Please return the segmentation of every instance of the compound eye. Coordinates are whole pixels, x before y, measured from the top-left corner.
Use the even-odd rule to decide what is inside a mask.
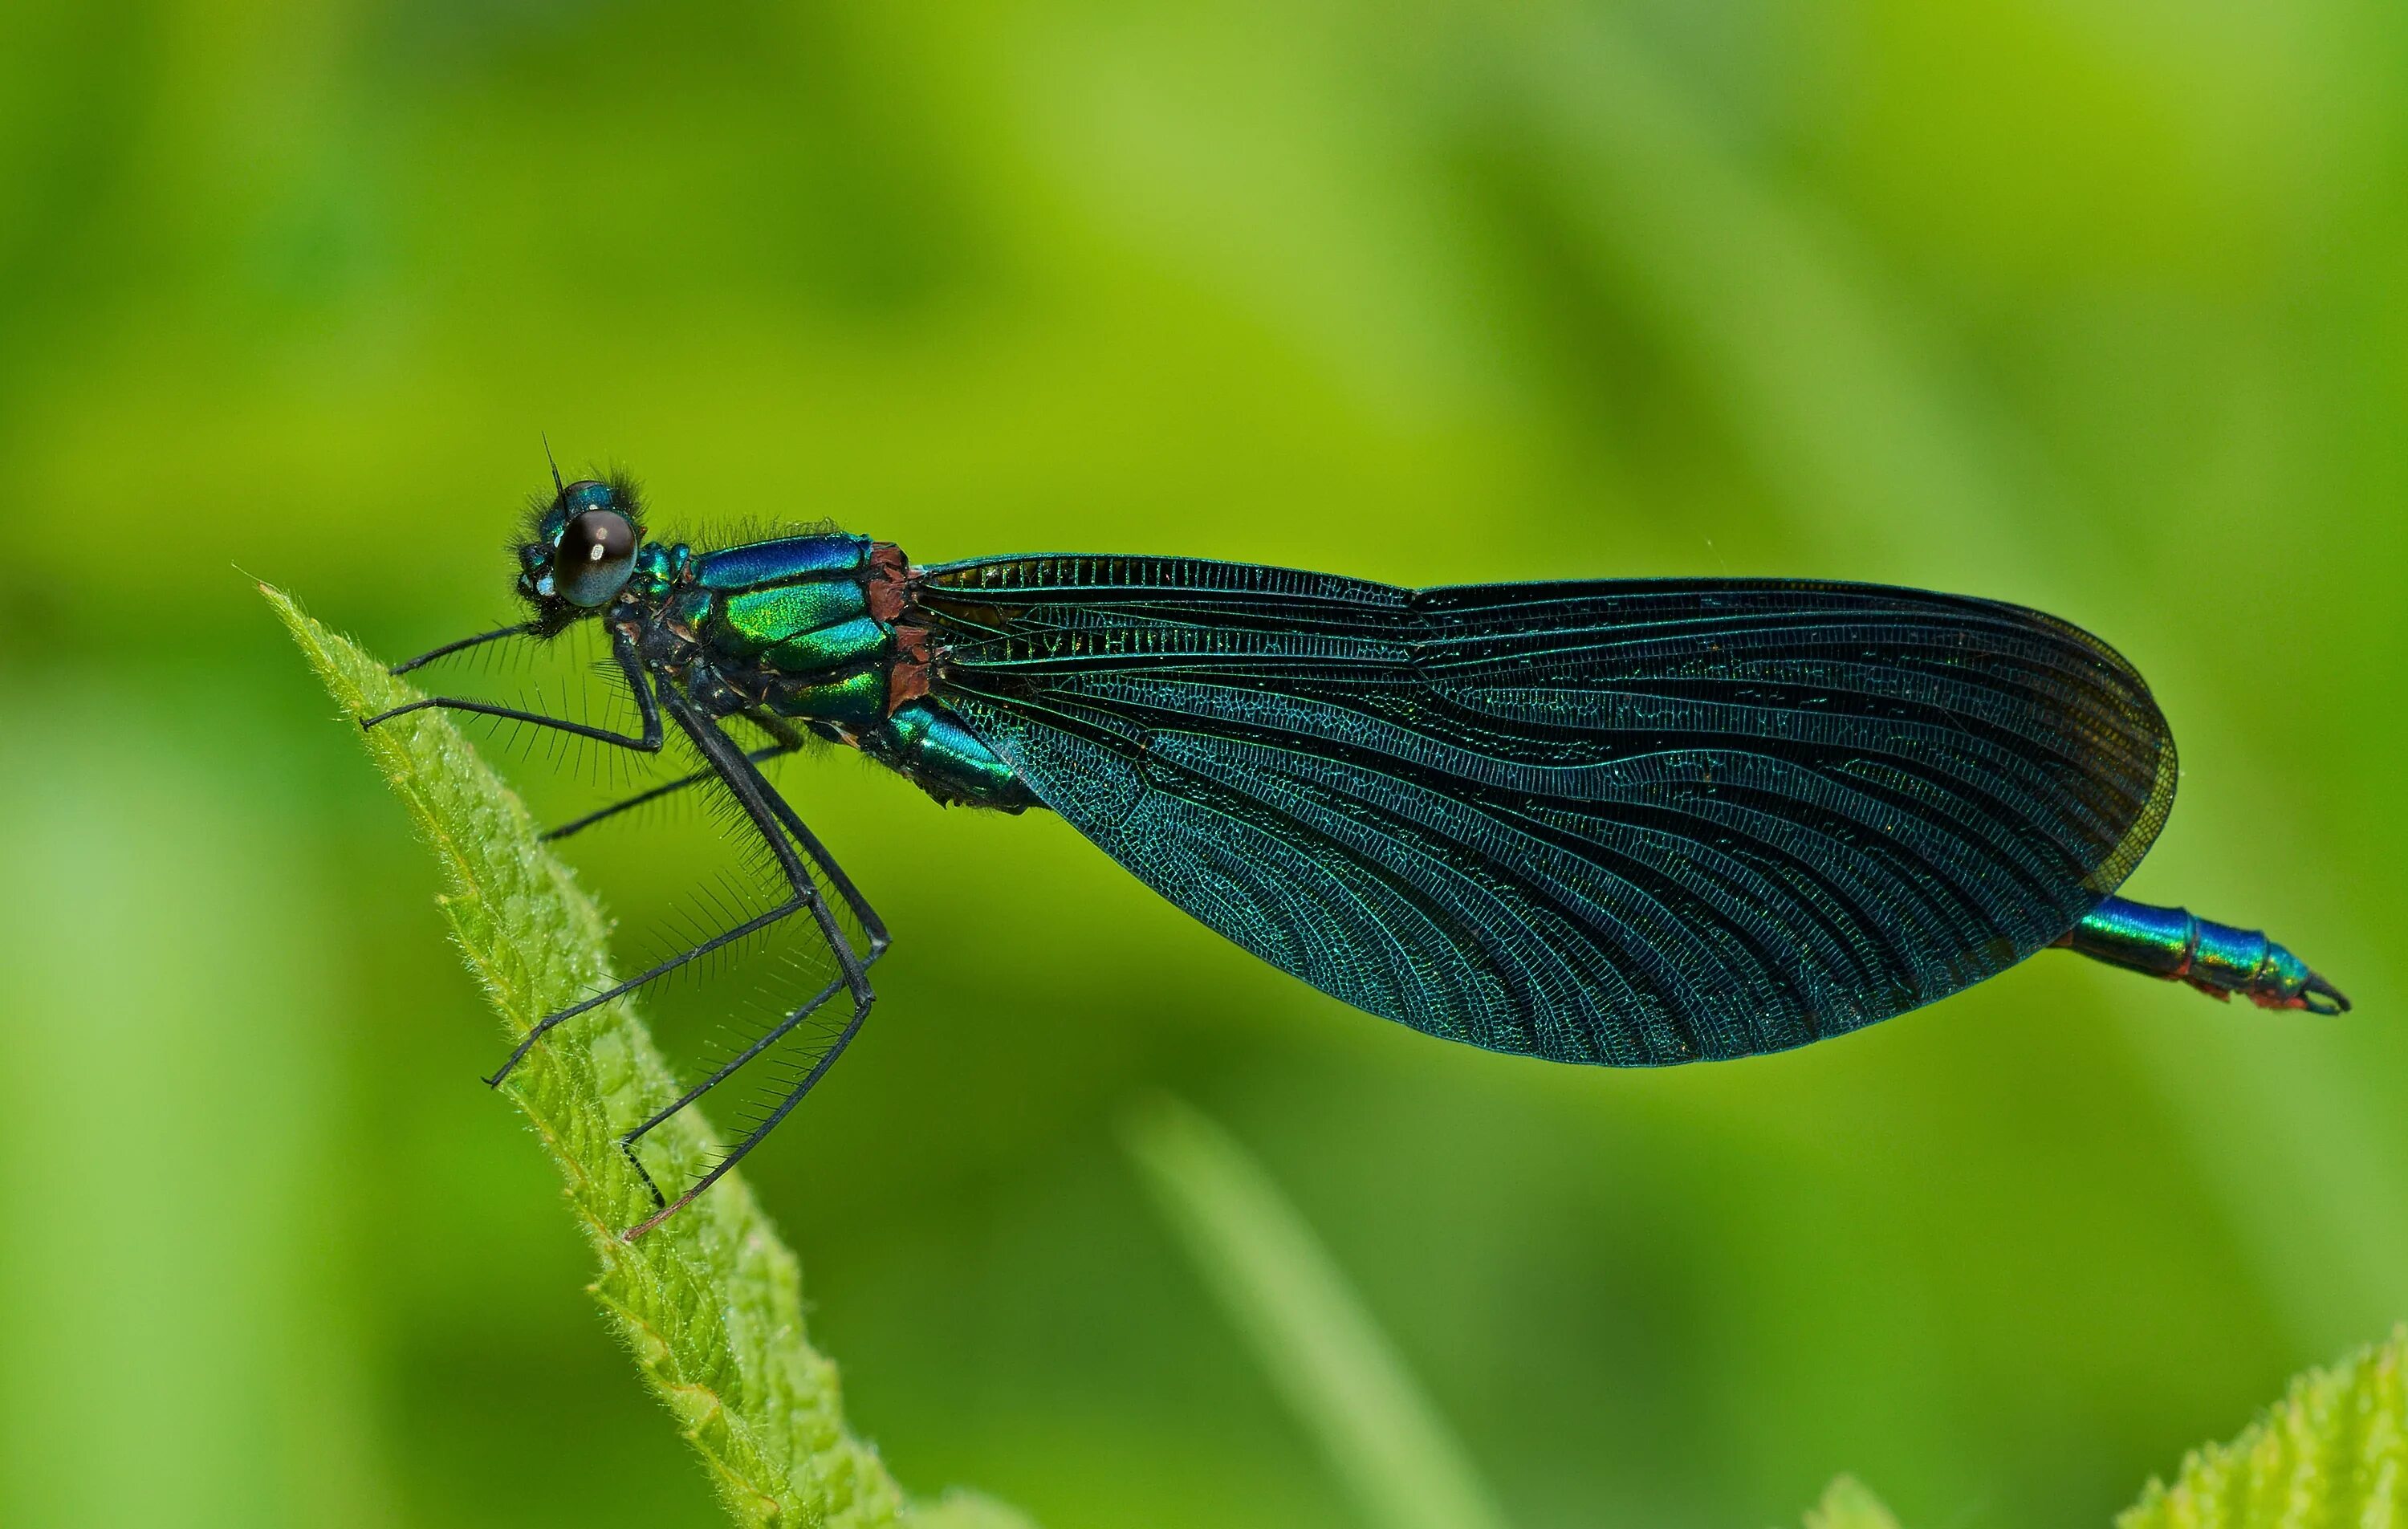
[[[574,515],[564,528],[553,559],[553,587],[558,595],[575,606],[591,609],[608,604],[628,581],[638,536],[629,521],[614,509],[588,508]]]

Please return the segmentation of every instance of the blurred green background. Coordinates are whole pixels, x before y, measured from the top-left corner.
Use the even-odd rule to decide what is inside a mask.
[[[124,4],[0,7],[0,479],[10,570],[0,637],[1,1522],[33,1525],[710,1525],[717,1508],[580,1289],[589,1267],[536,1142],[478,1082],[498,1035],[439,932],[433,867],[236,564],[394,655],[508,614],[506,538],[543,456],[634,465],[670,528],[827,515],[933,560],[1020,550],[1187,550],[1415,582],[1588,575],[1791,573],[1915,582],[2038,604],[2102,633],[2151,676],[2184,749],[2182,804],[2131,892],[2276,931],[2358,999],[2345,1022],[2264,1017],[2053,955],[1940,1007],[1803,1054],[1654,1074],[1576,1071],[1454,1050],[1328,1002],[1187,922],[1054,822],[952,814],[845,760],[798,761],[782,779],[900,933],[875,1022],[827,1087],[747,1168],[803,1252],[818,1338],[845,1364],[853,1417],[915,1491],[971,1482],[1061,1528],[1348,1523],[1351,1510],[1175,1249],[1115,1143],[1114,1121],[1155,1087],[1196,1100],[1258,1152],[1342,1261],[1522,1526],[1786,1523],[1842,1467],[1925,1526],[2099,1523],[2194,1441],[2232,1432],[2284,1379],[2408,1316],[2408,1030],[2401,1022],[2402,589],[2408,344],[2408,25],[2387,6],[2060,0],[1206,5]],[[644,868],[580,860],[632,927],[645,907]]]

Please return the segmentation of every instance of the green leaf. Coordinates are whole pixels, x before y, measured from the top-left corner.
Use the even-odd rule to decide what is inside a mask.
[[[2293,1380],[2286,1398],[2228,1444],[2208,1446],[2189,1453],[2172,1486],[2153,1479],[2136,1506],[2118,1516],[2117,1529],[2384,1529],[2408,1522],[2408,1437],[2403,1437],[2403,1359],[2408,1359],[2408,1327],[2328,1370],[2312,1371]]]
[[[1126,1126],[1127,1148],[1209,1285],[1300,1421],[1313,1433],[1368,1522],[1384,1529],[1502,1529],[1503,1522],[1461,1445],[1431,1405],[1326,1250],[1255,1162],[1221,1128],[1191,1107],[1166,1097],[1132,1116]]]
[[[1899,1522],[1865,1486],[1845,1474],[1831,1481],[1819,1504],[1805,1514],[1805,1529],[1899,1529]]]
[[[965,1495],[913,1513],[871,1446],[851,1433],[845,1422],[835,1365],[806,1339],[798,1264],[737,1175],[633,1244],[617,1234],[650,1214],[653,1203],[615,1145],[616,1136],[679,1094],[634,1006],[622,1000],[551,1033],[503,1086],[549,1148],[566,1181],[566,1197],[601,1265],[592,1291],[630,1349],[643,1376],[695,1447],[729,1511],[741,1525],[804,1524],[855,1529],[909,1522],[957,1529],[1026,1529],[1018,1514]],[[604,915],[542,845],[528,813],[444,715],[429,709],[365,733],[366,746],[439,861],[447,889],[440,900],[463,954],[516,1041],[538,1020],[609,981]],[[417,695],[357,647],[311,620],[286,594],[261,587],[347,716],[361,718]],[[685,1171],[704,1160],[712,1138],[691,1108],[652,1133]]]
[[[914,1506],[909,1522],[912,1529],[1035,1529],[1034,1522],[1009,1507],[974,1493],[954,1489],[949,1491],[936,1501]]]

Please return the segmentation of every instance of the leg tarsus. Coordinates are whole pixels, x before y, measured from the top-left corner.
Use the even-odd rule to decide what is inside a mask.
[[[662,1207],[652,1217],[620,1234],[623,1241],[631,1243],[691,1203],[730,1171],[790,1113],[826,1073],[862,1028],[875,996],[865,992],[858,998],[855,1008],[840,1035],[773,1111],[674,1202]]]
[[[634,1150],[635,1134],[631,1133],[619,1138],[618,1144],[623,1155],[637,1173],[657,1209],[666,1211],[667,1201]]]

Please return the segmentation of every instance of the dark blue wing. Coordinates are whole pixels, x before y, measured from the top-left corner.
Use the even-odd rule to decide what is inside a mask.
[[[2063,622],[2011,606],[1902,589],[1797,581],[1625,581],[1405,589],[1284,570],[1176,558],[1037,556],[949,564],[921,574],[915,601],[937,637],[936,693],[1056,811],[1154,889],[1248,950],[1348,1003],[1449,1039],[1564,1061],[1636,1065],[1762,1053],[1853,1029],[1958,991],[2051,944],[2123,879],[2152,841],[2172,803],[2176,758],[2167,727],[2140,676],[2105,644]]]

